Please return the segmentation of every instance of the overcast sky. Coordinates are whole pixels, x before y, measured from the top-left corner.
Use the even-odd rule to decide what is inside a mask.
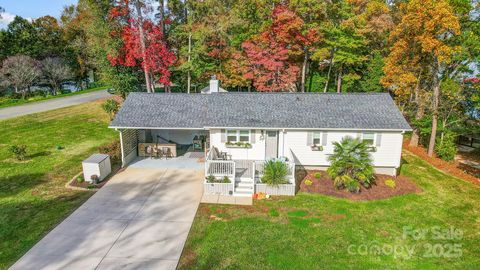
[[[1,14],[0,25],[1,28],[6,27],[7,24],[13,20],[16,15],[29,19],[32,19],[47,15],[50,15],[58,18],[62,11],[64,6],[72,4],[76,4],[77,0],[0,0],[0,7],[4,8],[5,12]]]

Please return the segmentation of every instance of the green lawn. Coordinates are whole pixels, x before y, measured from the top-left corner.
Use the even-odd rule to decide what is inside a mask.
[[[103,86],[101,87],[97,87],[83,90],[75,92],[55,95],[55,96],[51,95],[47,96],[37,96],[26,99],[15,99],[4,97],[0,97],[0,108],[3,108],[15,106],[26,104],[34,102],[44,101],[46,100],[64,97],[77,95],[98,91],[108,89],[108,87]]]
[[[100,108],[100,102],[93,102],[80,105],[12,119],[0,122],[0,269],[5,269],[12,264],[40,239],[46,233],[89,197],[92,193],[71,190],[64,187],[65,183],[76,174],[81,171],[81,161],[92,153],[97,151],[98,146],[105,144],[114,140],[117,136],[116,132],[107,128],[108,122],[108,117]],[[8,147],[13,144],[26,144],[29,158],[23,162],[16,161],[8,151]],[[56,150],[57,144],[65,148],[61,150]]]
[[[357,202],[313,194],[300,194],[289,198],[283,197],[268,201],[255,202],[253,206],[201,205],[198,212],[181,259],[180,269],[368,269],[478,269],[480,265],[480,210],[480,187],[444,174],[417,157],[406,153],[401,173],[412,178],[424,191],[420,194],[412,194],[379,201]],[[461,239],[440,240],[432,230],[444,229],[455,228],[463,232]],[[409,233],[405,239],[403,233],[405,227],[428,230],[424,237],[416,240]],[[375,247],[381,248],[385,251],[375,256]],[[391,248],[396,248],[398,252],[396,256],[391,253]],[[411,257],[406,250],[407,246],[413,251]]]

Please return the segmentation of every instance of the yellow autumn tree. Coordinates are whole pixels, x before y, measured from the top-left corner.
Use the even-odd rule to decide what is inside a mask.
[[[395,92],[398,101],[412,100],[412,97],[416,98],[417,112],[419,108],[430,107],[432,118],[432,127],[428,150],[428,154],[432,157],[434,149],[438,117],[438,109],[440,97],[440,84],[444,68],[451,60],[458,48],[449,44],[450,39],[454,36],[460,34],[460,23],[448,1],[444,0],[412,0],[400,6],[401,19],[390,34],[392,45],[390,53],[386,59],[384,69],[385,75],[382,79],[382,84]],[[431,93],[429,100],[421,98],[421,89]],[[431,100],[431,106],[427,105]]]

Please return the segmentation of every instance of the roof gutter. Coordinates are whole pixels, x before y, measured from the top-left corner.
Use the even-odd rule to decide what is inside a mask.
[[[412,131],[412,129],[382,129],[348,128],[297,128],[275,127],[205,127],[201,128],[177,127],[128,127],[110,126],[108,127],[116,130],[121,129],[141,129],[164,130],[199,130],[222,129],[252,129],[275,130],[311,130],[344,131],[376,131],[397,132],[401,132],[403,133],[408,131]]]

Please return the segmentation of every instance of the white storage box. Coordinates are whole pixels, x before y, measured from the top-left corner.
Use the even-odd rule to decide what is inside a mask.
[[[91,176],[94,175],[98,175],[99,182],[105,179],[111,172],[111,164],[109,155],[103,154],[94,154],[82,162],[84,178],[88,182],[92,183]]]

